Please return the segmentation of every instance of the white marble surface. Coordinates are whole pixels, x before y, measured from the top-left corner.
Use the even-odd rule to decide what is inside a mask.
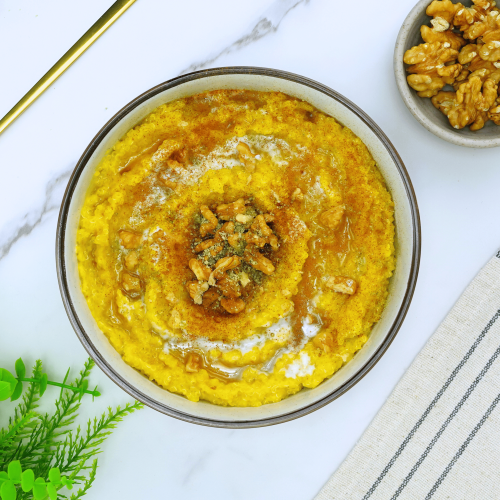
[[[181,422],[147,409],[127,419],[106,443],[98,477],[88,499],[168,498],[173,499],[311,499],[353,446],[403,373],[473,276],[500,246],[500,150],[470,150],[447,144],[423,129],[405,108],[397,92],[392,70],[392,53],[397,31],[415,0],[359,0],[355,3],[337,0],[258,0],[239,2],[227,0],[167,2],[140,0],[54,84],[37,102],[0,137],[0,365],[9,368],[20,354],[29,363],[41,356],[50,376],[62,378],[67,366],[79,367],[86,356],[69,323],[60,299],[55,270],[54,247],[56,219],[65,183],[83,150],[101,126],[127,102],[151,86],[197,68],[233,65],[267,66],[302,74],[332,87],[359,105],[379,124],[400,151],[414,184],[422,216],[423,242],[420,276],[413,302],[402,329],[381,361],[355,388],[325,408],[296,421],[269,428],[240,431],[210,429]],[[111,4],[113,0],[62,1],[4,0],[0,5],[0,116],[6,112]],[[92,378],[105,395],[88,408],[88,413],[130,399],[96,368]]]

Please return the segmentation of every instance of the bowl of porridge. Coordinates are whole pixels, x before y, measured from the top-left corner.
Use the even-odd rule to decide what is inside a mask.
[[[64,304],[79,339],[100,368],[133,397],[166,414],[197,424],[238,428],[276,424],[307,414],[340,396],[364,376],[388,348],[403,321],[416,284],[420,251],[420,227],[416,200],[404,165],[386,136],[360,109],[332,90],[309,79],[281,71],[258,68],[219,68],[185,75],[155,87],[128,104],[97,134],[76,166],[62,203],[57,236],[58,276]]]

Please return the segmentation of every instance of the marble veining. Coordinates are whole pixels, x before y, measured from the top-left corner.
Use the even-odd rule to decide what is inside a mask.
[[[64,191],[74,166],[73,166],[55,177],[49,180],[45,188],[45,193],[42,204],[34,204],[25,214],[21,220],[12,221],[7,229],[2,232],[7,234],[0,235],[0,260],[6,257],[16,243],[20,238],[29,236],[35,228],[42,224],[46,215],[54,211],[59,210]]]
[[[258,20],[252,28],[242,36],[216,54],[203,61],[194,63],[189,66],[180,72],[180,75],[200,70],[209,67],[213,67],[215,62],[224,56],[237,51],[277,31],[281,23],[290,11],[294,9],[301,4],[307,4],[311,0],[276,0]]]

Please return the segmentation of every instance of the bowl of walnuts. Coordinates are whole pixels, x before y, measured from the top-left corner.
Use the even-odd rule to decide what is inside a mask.
[[[404,21],[397,39],[394,58],[395,75],[399,91],[408,109],[423,126],[442,139],[461,146],[480,148],[500,146],[500,10],[493,0],[466,0],[462,3],[445,0],[420,0]]]

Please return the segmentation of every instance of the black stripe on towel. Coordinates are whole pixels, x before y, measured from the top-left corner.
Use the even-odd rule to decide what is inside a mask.
[[[480,429],[484,423],[500,401],[500,393],[495,399],[488,409],[479,422],[469,435],[462,445],[436,482],[425,498],[425,500],[429,500],[433,495],[437,489],[441,484],[454,465],[472,440]]]
[[[395,500],[401,493],[425,459],[435,444],[444,432],[447,427],[467,400],[494,362],[500,354],[500,345],[495,351],[474,381],[469,387],[459,402],[448,417],[413,467],[394,494],[391,498],[391,500]]]
[[[364,496],[362,500],[366,500],[371,496],[382,481],[403,451],[436,404],[452,382],[458,373],[468,360],[500,315],[500,311],[499,309],[486,326],[457,366],[453,371],[443,386],[429,405],[415,425],[404,440],[394,455],[390,460],[376,480]]]

